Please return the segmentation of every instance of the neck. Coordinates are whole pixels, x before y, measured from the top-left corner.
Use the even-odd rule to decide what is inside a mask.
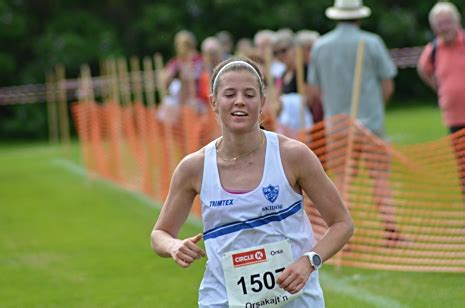
[[[225,161],[236,160],[243,157],[250,155],[256,152],[261,148],[265,141],[264,133],[260,130],[253,131],[249,134],[239,135],[225,135],[221,138],[217,144],[217,152],[221,158]]]
[[[459,32],[458,31],[454,31],[456,32],[448,38],[447,39],[443,38],[442,39],[445,45],[449,46],[453,44],[457,38]]]

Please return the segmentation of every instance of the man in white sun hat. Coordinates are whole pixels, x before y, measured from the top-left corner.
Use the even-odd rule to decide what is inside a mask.
[[[381,37],[376,34],[361,30],[361,20],[371,15],[371,9],[363,5],[362,0],[335,0],[334,5],[326,10],[326,16],[330,19],[338,21],[336,28],[322,36],[316,41],[311,54],[312,63],[308,75],[309,90],[311,97],[322,100],[325,119],[341,114],[351,115],[352,93],[358,46],[360,42],[364,42],[364,53],[360,86],[360,97],[358,101],[358,111],[356,117],[359,122],[380,138],[384,138],[385,105],[394,91],[393,78],[397,75],[397,70]],[[394,213],[390,205],[392,200],[389,179],[389,170],[380,173],[370,169],[369,174],[373,181],[373,200],[376,204],[380,212]],[[394,214],[384,215],[385,238],[389,245],[400,239],[395,223]],[[330,158],[335,155],[335,151],[331,151],[332,140],[329,125],[326,125],[327,160],[329,169],[333,168],[331,164],[337,164],[335,159]],[[336,182],[340,188],[343,178],[336,178]]]
[[[308,76],[312,95],[322,99],[325,119],[338,114],[350,114],[351,106],[351,98],[357,49],[359,42],[363,40],[365,44],[365,55],[363,63],[359,109],[357,119],[372,132],[380,137],[384,137],[384,106],[394,91],[393,79],[397,72],[396,68],[382,39],[377,35],[360,29],[362,19],[371,15],[371,9],[365,6],[361,0],[335,0],[334,6],[326,9],[326,15],[329,19],[336,20],[338,23],[335,29],[320,37],[312,50],[312,63]]]

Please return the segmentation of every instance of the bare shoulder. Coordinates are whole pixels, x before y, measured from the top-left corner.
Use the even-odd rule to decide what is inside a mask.
[[[197,173],[198,171],[202,171],[204,162],[205,154],[204,148],[202,148],[197,151],[189,154],[184,157],[179,164],[178,167],[183,169],[186,172],[193,174]]]
[[[308,159],[312,160],[317,159],[315,155],[307,145],[297,140],[278,134],[279,143],[281,155],[285,160],[295,161],[296,163],[302,162],[303,159],[307,160]]]
[[[187,155],[181,160],[177,166],[173,176],[183,183],[187,184],[196,190],[198,190],[200,186],[203,174],[204,161],[205,155],[205,151],[203,147],[202,149]]]
[[[324,172],[321,163],[318,158],[307,145],[299,141],[282,135],[279,135],[280,154],[283,167],[290,184],[294,180],[299,182],[299,179],[310,177],[319,177]]]

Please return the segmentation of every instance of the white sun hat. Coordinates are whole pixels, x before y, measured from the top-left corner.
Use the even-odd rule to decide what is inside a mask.
[[[333,7],[327,8],[325,12],[326,16],[330,19],[337,20],[350,20],[359,19],[367,17],[371,15],[371,9],[363,5],[363,0],[335,0]]]

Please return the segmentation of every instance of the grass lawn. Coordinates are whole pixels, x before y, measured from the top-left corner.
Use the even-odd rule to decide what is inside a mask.
[[[386,132],[389,139],[395,144],[408,144],[419,143],[438,139],[448,135],[448,130],[444,125],[441,116],[439,108],[430,102],[426,102],[422,105],[421,102],[413,102],[415,103],[410,103],[405,106],[393,105],[395,106],[388,106],[386,114]]]
[[[198,286],[203,273],[204,261],[198,262],[188,269],[181,269],[170,260],[156,257],[150,250],[149,235],[159,211],[160,206],[137,193],[123,190],[106,181],[87,177],[80,164],[77,146],[73,145],[70,154],[65,155],[60,147],[41,144],[22,144],[12,145],[0,144],[0,307],[196,307]],[[337,268],[327,265],[321,271],[321,281],[328,307],[462,307],[465,300],[465,275],[440,273],[407,273],[369,270],[343,267]],[[394,143],[410,143],[436,139],[447,135],[436,107],[394,108],[387,113],[387,132]],[[193,218],[183,228],[181,236],[186,237],[201,231],[200,223]]]

